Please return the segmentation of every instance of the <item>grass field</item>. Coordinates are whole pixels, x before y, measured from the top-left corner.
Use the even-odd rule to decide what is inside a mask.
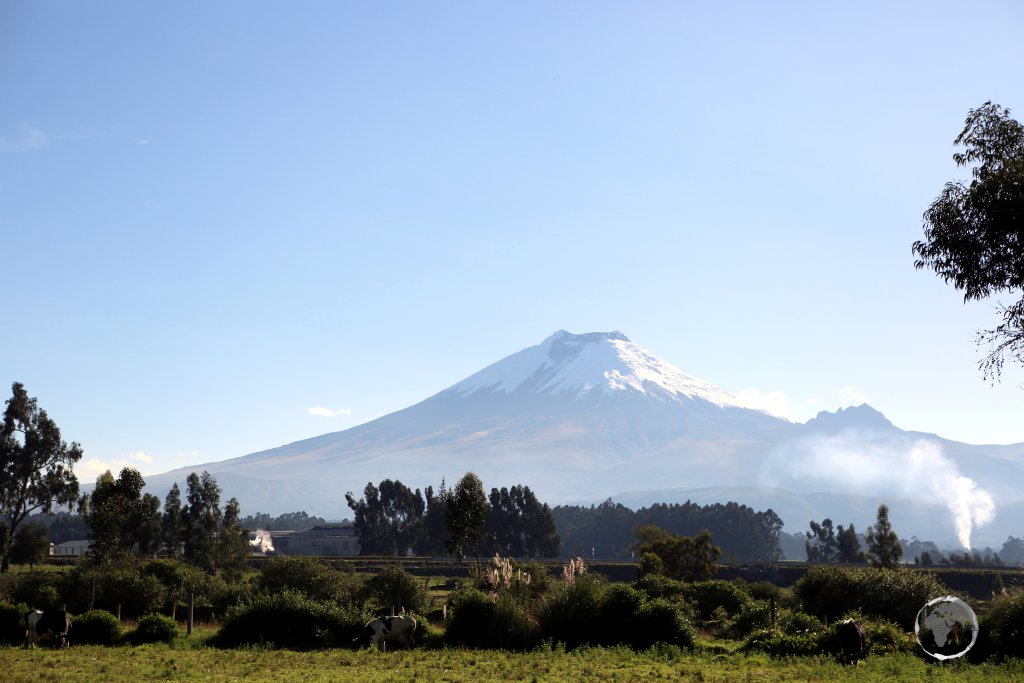
[[[176,646],[158,645],[119,647],[79,646],[64,650],[0,648],[0,677],[5,683],[51,681],[129,682],[144,681],[292,681],[304,683],[344,681],[443,681],[450,682],[503,681],[858,681],[1024,681],[1024,660],[1011,660],[1007,663],[974,665],[958,661],[950,663],[927,662],[909,653],[870,657],[856,667],[839,665],[831,659],[812,657],[775,660],[761,655],[690,653],[671,648],[635,653],[626,648],[597,648],[568,652],[542,649],[524,654],[482,650],[417,650],[392,652],[333,650],[306,653],[260,649],[218,650],[180,641]]]

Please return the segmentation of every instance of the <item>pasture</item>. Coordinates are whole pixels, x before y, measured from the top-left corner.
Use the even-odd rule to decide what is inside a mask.
[[[1011,659],[1003,663],[970,664],[961,660],[941,665],[904,652],[870,657],[858,666],[844,666],[827,657],[795,657],[782,659],[710,650],[687,652],[669,646],[636,653],[625,647],[579,649],[571,652],[543,647],[524,654],[493,650],[421,649],[391,652],[336,650],[305,652],[260,649],[218,650],[180,639],[175,644],[132,647],[79,646],[64,650],[0,648],[0,670],[3,680],[8,683],[94,681],[134,683],[140,681],[293,681],[297,683],[334,682],[438,681],[474,683],[478,681],[729,681],[958,681],[1024,681],[1024,660]]]

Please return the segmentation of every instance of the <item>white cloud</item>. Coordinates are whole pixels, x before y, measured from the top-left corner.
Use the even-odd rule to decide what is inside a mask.
[[[153,458],[144,452],[138,451],[139,452],[131,453],[129,457],[134,460],[148,464],[152,464]]]
[[[312,415],[330,418],[341,416],[352,416],[352,409],[349,408],[333,409],[326,408],[319,406],[308,408],[308,413]]]
[[[819,396],[808,399],[807,405],[813,408],[818,409],[823,408],[829,410],[834,410],[851,406],[858,406],[866,403],[870,403],[869,399],[852,386],[846,386],[831,392],[823,396]]]
[[[756,389],[750,388],[739,391],[735,397],[746,407],[765,411],[777,416],[793,421],[798,421],[791,408],[788,398],[784,392],[777,389],[766,393]]]

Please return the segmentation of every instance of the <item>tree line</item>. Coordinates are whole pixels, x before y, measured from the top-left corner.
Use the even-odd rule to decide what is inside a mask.
[[[362,555],[435,555],[452,554],[461,559],[472,552],[477,558],[497,552],[514,557],[558,557],[560,538],[549,506],[539,501],[528,486],[516,485],[509,488],[492,488],[489,496],[485,495],[482,482],[473,472],[468,472],[449,490],[443,479],[437,490],[428,485],[422,493],[419,489],[414,490],[397,480],[384,479],[378,486],[369,481],[358,501],[351,492],[346,494],[347,505],[354,511],[354,524]]]
[[[784,521],[771,509],[761,512],[734,502],[701,506],[689,501],[682,504],[656,504],[635,511],[609,499],[599,505],[583,506],[557,506],[551,511],[563,541],[563,552],[569,556],[581,555],[611,559],[626,559],[634,556],[634,530],[639,527],[654,526],[682,536],[696,537],[703,531],[709,531],[725,558],[730,560],[771,562],[781,560],[779,538]]]

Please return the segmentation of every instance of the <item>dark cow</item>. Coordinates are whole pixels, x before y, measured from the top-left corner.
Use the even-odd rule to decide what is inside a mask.
[[[414,646],[417,623],[413,617],[405,615],[376,618],[367,623],[360,635],[353,641],[358,647],[377,646],[381,651],[386,650],[386,642],[391,642],[410,647]]]
[[[855,663],[865,656],[867,645],[867,639],[865,631],[861,622],[851,619],[838,622],[835,626],[835,637],[841,663]]]
[[[69,633],[71,626],[70,616],[65,609],[48,611],[34,610],[27,613],[25,619],[26,631],[24,647],[34,647],[37,642],[50,641],[57,647],[64,647],[69,645]]]

